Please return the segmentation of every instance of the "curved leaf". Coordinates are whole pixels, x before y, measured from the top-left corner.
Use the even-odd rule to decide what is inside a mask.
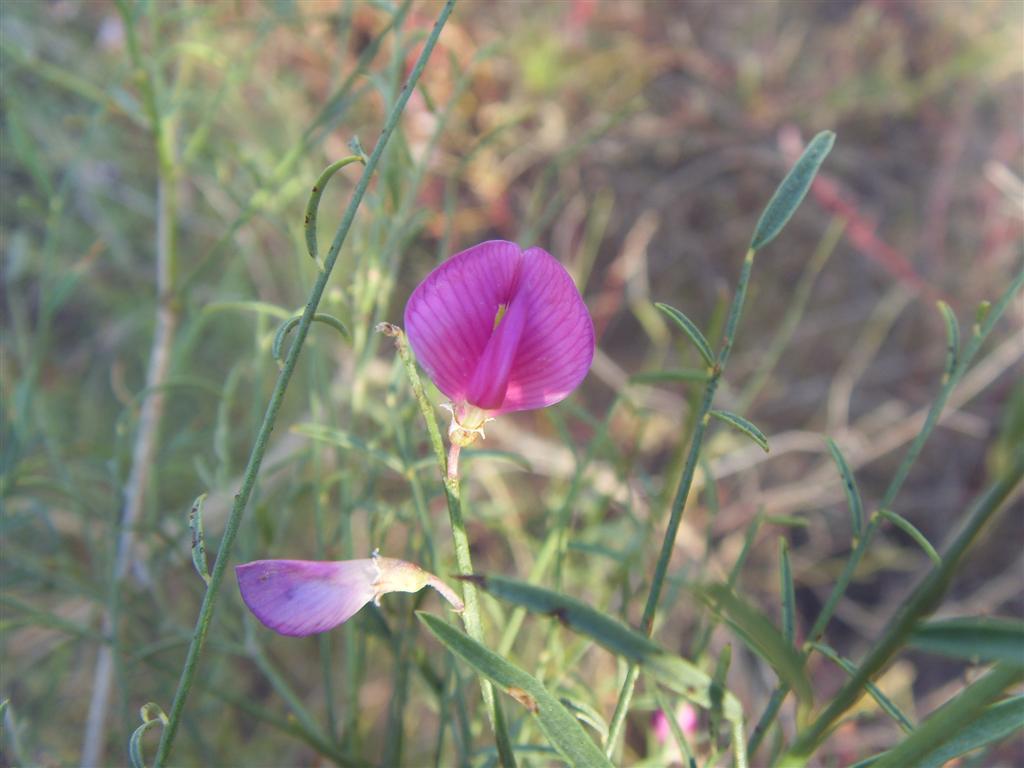
[[[775,238],[791,217],[804,198],[823,161],[832,148],[836,135],[831,131],[823,131],[815,136],[808,145],[801,156],[776,190],[758,221],[750,246],[751,250],[758,251]]]
[[[417,612],[417,616],[443,645],[522,704],[532,714],[536,716],[536,723],[551,743],[572,766],[612,766],[604,754],[588,736],[576,718],[534,677],[437,617],[423,612]]]
[[[843,487],[851,514],[854,540],[858,540],[863,530],[863,506],[859,491],[856,485],[853,474],[844,456],[835,441],[831,438],[826,438],[827,445],[831,455],[842,477]]]
[[[770,451],[767,437],[752,422],[734,413],[727,411],[714,409],[710,411],[710,415],[729,424],[744,433],[762,448],[766,453]]]
[[[686,315],[679,310],[667,304],[656,302],[655,306],[677,324],[691,340],[706,363],[710,367],[714,365],[714,357],[709,344],[702,332]]]

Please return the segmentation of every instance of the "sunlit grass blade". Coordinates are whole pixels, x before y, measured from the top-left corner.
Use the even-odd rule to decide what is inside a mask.
[[[943,763],[928,759],[963,733],[967,726],[985,714],[993,700],[1002,694],[1005,689],[1024,680],[1024,668],[1015,665],[999,664],[933,713],[899,745],[883,754],[872,764],[874,768],[902,768],[924,764],[939,765]]]
[[[721,615],[748,647],[768,663],[785,683],[793,690],[804,707],[809,707],[813,698],[812,689],[800,656],[782,635],[762,613],[750,605],[723,583],[696,588],[695,592],[708,606],[711,610]]]
[[[835,134],[831,131],[823,131],[814,137],[773,195],[760,218],[751,241],[750,250],[758,251],[774,239],[786,224],[802,201],[821,165],[835,143]]]
[[[973,663],[990,662],[1004,662],[1024,667],[1024,622],[1016,619],[987,617],[965,617],[932,621],[917,626],[910,638],[910,644],[919,650],[967,660]]]
[[[831,438],[826,438],[829,451],[842,477],[844,493],[846,497],[851,516],[854,542],[860,537],[863,531],[863,506],[859,490],[857,486],[852,472],[844,456],[835,441]]]
[[[710,367],[714,365],[714,356],[707,340],[698,327],[681,311],[669,305],[656,301],[655,306],[678,325],[690,339],[705,362]]]
[[[768,440],[761,430],[748,420],[734,413],[722,410],[715,409],[710,411],[710,415],[732,426],[745,434],[750,438],[767,453],[769,450]]]
[[[910,733],[914,727],[910,720],[875,684],[868,682],[865,688],[882,710],[895,720],[905,732]],[[829,646],[819,643],[812,643],[810,646],[842,668],[846,673],[853,675],[856,671],[855,665],[842,657]]]
[[[534,716],[535,722],[551,743],[570,764],[576,766],[612,766],[597,745],[590,739],[577,719],[534,677],[437,617],[418,611],[417,616],[444,646],[519,702]]]
[[[891,510],[885,509],[880,509],[878,514],[891,522],[912,538],[925,553],[934,564],[939,565],[941,562],[941,558],[935,549],[923,534],[914,525],[904,518]]]

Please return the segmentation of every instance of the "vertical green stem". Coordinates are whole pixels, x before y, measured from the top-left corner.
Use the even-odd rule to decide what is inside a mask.
[[[755,250],[749,249],[745,256],[735,296],[731,305],[720,350],[707,382],[688,455],[672,506],[670,517],[643,614],[641,628],[648,636],[652,634],[655,616],[678,531],[694,477],[715,394],[733,345],[747,290],[755,254]],[[638,669],[634,665],[627,673],[609,729],[605,752],[611,757],[614,751],[623,726],[638,674]]]
[[[462,513],[460,480],[457,468],[459,446],[452,445],[447,458],[437,420],[422,385],[413,356],[404,333],[400,328],[388,323],[379,323],[377,330],[395,339],[396,348],[405,367],[414,396],[426,423],[430,440],[443,481],[449,514],[457,566],[461,575],[473,575],[473,570],[469,542]],[[503,766],[515,766],[515,761],[502,711],[495,698],[493,685],[481,675],[480,684],[487,714],[495,733],[498,753]],[[471,581],[463,581],[464,610],[462,615],[467,634],[479,642],[484,642],[477,590]]]
[[[357,184],[324,262],[324,268],[314,284],[283,367],[279,374],[251,452],[240,488],[228,517],[210,581],[204,596],[170,713],[169,721],[162,734],[154,765],[158,768],[166,763],[195,674],[221,583],[224,577],[244,510],[250,498],[286,390],[315,314],[339,253],[381,157],[442,30],[453,9],[455,0],[447,0],[399,96],[386,121],[380,137]]]

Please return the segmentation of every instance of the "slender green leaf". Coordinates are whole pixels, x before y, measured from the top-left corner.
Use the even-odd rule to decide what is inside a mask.
[[[801,657],[764,615],[741,598],[726,585],[717,584],[696,588],[695,593],[715,612],[721,615],[751,649],[765,660],[776,672],[781,680],[790,686],[804,706],[812,704],[812,691]]]
[[[367,159],[364,154],[360,153],[344,158],[333,163],[324,170],[313,186],[306,206],[304,218],[304,226],[307,249],[309,254],[322,270],[323,265],[319,256],[317,240],[317,218],[320,201],[326,185],[333,175],[342,168],[354,162],[362,162],[365,166]]]
[[[196,571],[208,586],[210,581],[203,528],[202,513],[202,506],[208,494],[203,493],[194,501],[189,514],[189,526],[191,534],[191,550],[193,563]]]
[[[570,764],[576,766],[612,766],[604,754],[588,736],[578,721],[537,679],[437,617],[423,612],[417,612],[417,616],[444,646],[519,702],[534,716],[538,726],[551,743]]]
[[[832,148],[836,135],[830,131],[823,131],[815,136],[808,145],[801,156],[776,190],[758,221],[750,246],[751,250],[758,251],[775,238],[791,217],[804,198],[823,161]]]
[[[710,415],[715,417],[729,424],[744,433],[762,448],[766,453],[769,452],[769,445],[766,436],[750,421],[734,413],[727,411],[714,409],[710,411]]]
[[[947,353],[945,369],[942,383],[945,384],[953,374],[957,367],[959,361],[960,341],[960,334],[959,325],[955,314],[949,305],[941,300],[936,303],[942,315],[946,327],[947,343]]]
[[[1007,688],[1024,679],[1024,668],[1007,664],[999,664],[934,712],[897,746],[885,753],[873,764],[875,768],[904,768],[908,766],[917,766],[962,736],[967,727],[983,716],[990,709],[989,705]]]
[[[720,723],[723,712],[722,708],[724,692],[726,691],[726,681],[731,662],[732,648],[731,644],[726,644],[717,660],[710,693],[712,704],[709,721],[709,734],[713,745],[717,744]]]
[[[748,526],[744,536],[744,541],[737,559],[731,568],[727,583],[730,588],[735,585],[740,573],[751,550],[752,545],[763,522],[763,510],[759,510]]]
[[[281,320],[286,320],[292,316],[293,312],[282,307],[265,302],[257,301],[242,300],[238,301],[228,301],[212,302],[202,307],[202,314],[210,314],[225,311],[245,311],[268,315]]]
[[[705,709],[712,708],[712,678],[693,664],[674,654],[669,653],[648,637],[575,598],[524,582],[495,575],[479,576],[470,577],[480,588],[501,600],[555,618],[566,628],[589,637],[611,652],[641,666],[642,670],[667,688],[683,695],[693,703]],[[724,691],[722,707],[726,718],[733,723],[742,721],[742,710],[738,700],[732,693]]]
[[[349,450],[357,451],[389,468],[395,472],[402,475],[406,474],[406,468],[402,460],[398,457],[368,445],[348,431],[330,428],[314,423],[300,423],[291,427],[291,432],[320,441],[330,443]]]
[[[795,637],[795,591],[789,554],[789,548],[788,541],[783,537],[779,537],[780,587],[782,611],[782,630],[783,636],[788,643],[792,645]]]
[[[697,326],[681,311],[667,304],[656,302],[655,306],[677,324],[691,340],[706,363],[710,367],[714,365],[714,357],[708,342]]]
[[[301,315],[296,315],[283,322],[276,333],[272,346],[272,356],[279,365],[283,365],[281,350],[285,337],[301,320]],[[341,321],[329,314],[317,312],[313,316],[312,321],[326,324],[338,330],[347,341],[351,338],[349,330]]]
[[[882,509],[878,511],[880,515],[891,522],[899,528],[916,542],[935,565],[941,565],[941,558],[935,549],[920,530],[907,520],[893,511],[886,509]]]
[[[852,472],[846,460],[838,446],[832,438],[826,438],[829,451],[841,475],[843,483],[843,488],[851,515],[854,541],[859,538],[863,530],[863,506],[860,494]]]
[[[688,768],[696,768],[696,762],[693,756],[687,740],[680,726],[674,710],[664,693],[657,686],[653,686],[652,693],[661,712],[669,726],[672,735],[681,754],[685,757]]]
[[[910,644],[920,650],[968,660],[974,663],[1000,661],[1024,667],[1024,621],[1014,619],[987,617],[965,617],[932,621],[919,625],[911,635]]]
[[[900,727],[907,733],[911,732],[914,726],[910,720],[874,683],[868,682],[865,688],[882,710],[899,723]],[[829,646],[819,643],[811,643],[811,647],[832,661],[850,675],[856,673],[856,667],[848,660],[842,657]]]
[[[559,700],[578,720],[593,729],[601,738],[602,742],[607,738],[608,732],[608,727],[606,721],[596,709],[587,703],[574,699],[562,696]]]
[[[976,719],[950,740],[937,749],[927,754],[919,763],[920,768],[941,768],[949,761],[966,753],[1020,733],[1024,726],[1024,696],[1017,696],[989,707]]]

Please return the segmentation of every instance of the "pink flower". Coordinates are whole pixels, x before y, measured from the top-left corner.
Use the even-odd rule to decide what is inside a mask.
[[[390,592],[416,592],[426,586],[434,587],[460,613],[463,609],[463,603],[456,593],[435,576],[411,563],[391,558],[380,557],[375,554],[373,558],[343,561],[261,560],[237,566],[235,570],[243,600],[255,616],[267,627],[283,635],[302,636],[329,630],[346,621],[371,600],[378,604],[381,596]]]
[[[482,431],[484,423],[497,414],[545,407],[561,401],[580,384],[590,367],[594,351],[594,329],[589,313],[569,273],[549,253],[537,247],[521,250],[514,242],[488,241],[453,256],[429,274],[411,295],[405,311],[405,329],[415,355],[434,383],[452,402],[453,420],[449,435],[454,445],[469,445]]]
[[[698,725],[698,714],[695,708],[690,703],[682,702],[676,708],[676,720],[685,736],[690,736],[696,733]],[[663,710],[659,709],[652,714],[652,726],[655,737],[659,743],[664,743],[671,738],[670,724],[666,715]]]

